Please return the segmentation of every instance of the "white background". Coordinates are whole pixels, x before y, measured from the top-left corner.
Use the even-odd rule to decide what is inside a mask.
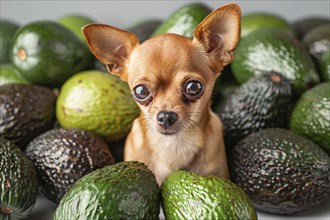
[[[62,0],[54,1],[48,1],[36,0],[34,1],[0,0],[0,15],[2,19],[5,18],[15,21],[22,25],[35,20],[54,20],[64,15],[75,13],[87,15],[92,18],[97,22],[110,24],[122,28],[127,28],[136,23],[142,20],[152,18],[165,19],[174,11],[183,5],[192,1],[154,1],[150,0],[146,1],[85,1],[66,1]],[[243,15],[249,13],[258,11],[275,13],[286,19],[290,22],[311,16],[321,16],[330,17],[330,0],[316,1],[311,0],[307,1],[289,1],[279,0],[275,1],[263,0],[257,1],[232,1],[238,3],[242,9]],[[295,214],[297,215],[285,216],[271,215],[259,212],[258,215],[260,220],[267,219],[271,220],[280,219],[310,219],[315,220],[319,219],[330,220],[330,198],[319,206],[311,209],[306,212]],[[52,214],[56,206],[51,202],[42,197],[38,197],[37,204],[28,220],[47,220],[52,218]],[[208,5],[212,8],[216,8],[231,1],[201,1]]]

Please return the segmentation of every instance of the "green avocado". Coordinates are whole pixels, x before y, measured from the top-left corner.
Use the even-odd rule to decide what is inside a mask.
[[[213,176],[203,176],[190,172],[179,170],[171,173],[164,181],[161,187],[162,203],[165,219],[233,219],[231,220],[247,219],[252,220],[257,219],[257,214],[249,199],[242,189],[235,184],[228,180]]]
[[[235,58],[231,65],[235,77],[239,83],[244,83],[254,75],[258,75],[264,72],[274,71],[283,74],[290,82],[293,86],[294,94],[299,95],[319,82],[319,77],[313,62],[308,53],[301,43],[286,32],[278,29],[261,29],[255,31],[241,39],[235,51]]]
[[[326,52],[330,50],[330,20],[327,24],[323,24],[313,29],[305,34],[302,40],[302,41],[306,47],[309,52],[310,55],[317,60]]]
[[[312,140],[329,153],[330,153],[330,82],[324,82],[303,93],[295,106],[291,116],[290,125],[290,129]]]
[[[16,33],[13,40],[13,45],[11,53],[11,60],[14,65],[20,72],[25,79],[34,84],[45,85],[55,87],[60,87],[65,80],[77,72],[86,69],[90,64],[92,59],[92,55],[84,43],[71,31],[62,25],[52,21],[37,21],[28,24],[20,28]]]
[[[220,112],[220,117],[223,123],[224,129],[224,135],[225,145],[229,153],[236,143],[246,136],[251,133],[265,128],[276,127],[286,127],[287,123],[287,115],[289,112],[289,106],[292,96],[292,90],[289,81],[279,73],[274,72],[270,72],[259,75],[253,77],[234,91],[226,100]]]
[[[196,27],[211,11],[208,7],[201,3],[192,3],[183,6],[177,10],[165,21],[155,30],[152,36],[155,36],[166,33],[172,33],[185,36],[191,39],[194,35],[194,31]]]
[[[0,69],[0,87],[1,85],[17,83],[29,84],[29,82],[25,79],[23,78],[19,72],[12,64],[8,63],[6,64],[1,64]]]
[[[58,203],[70,187],[79,179],[86,174],[92,171],[116,163],[105,141],[91,132],[75,129],[66,129],[60,128],[50,130],[34,138],[28,145],[25,150],[26,155],[30,158],[37,170],[38,176],[40,180],[41,191],[44,196],[54,202]]]
[[[82,27],[88,24],[95,23],[95,21],[91,18],[85,15],[79,14],[69,14],[64,16],[63,16],[58,19],[57,22],[61,24],[71,30],[79,39],[85,43],[86,43],[86,40],[84,36],[82,31]]]
[[[289,130],[278,128],[269,128],[249,135],[236,145],[232,152],[231,165],[231,175],[233,182],[237,183],[247,194],[252,201],[255,208],[260,211],[276,214],[289,214],[304,211],[323,202],[328,198],[330,190],[330,158],[320,147],[308,139]]]
[[[83,177],[73,186],[69,190],[62,199],[54,214],[53,220],[74,219],[91,219],[95,220],[114,219],[158,219],[160,208],[160,191],[154,175],[144,164],[134,161],[125,161],[99,169],[88,174]]]
[[[32,163],[16,145],[4,139],[0,138],[0,208],[0,220],[14,220],[26,219],[33,208],[36,202],[38,191],[38,179],[36,171]]]
[[[324,52],[319,61],[320,74],[323,81],[330,81],[330,50],[326,52]]]
[[[17,24],[12,21],[6,20],[2,20],[1,18],[0,23],[0,64],[9,63],[9,54],[11,47],[13,37],[16,31],[19,27],[18,24]]]
[[[49,129],[53,124],[55,120],[55,105],[56,97],[52,90],[46,87],[39,86],[28,84],[7,84],[0,87],[0,137],[7,139],[18,145],[21,149],[25,148],[28,142],[38,135]]]
[[[254,13],[247,14],[242,16],[241,21],[241,36],[242,38],[246,36],[250,33],[256,30],[264,28],[275,28],[280,29],[284,31],[286,31],[294,37],[294,33],[292,28],[286,19],[277,14],[273,14],[268,12],[252,12]]]

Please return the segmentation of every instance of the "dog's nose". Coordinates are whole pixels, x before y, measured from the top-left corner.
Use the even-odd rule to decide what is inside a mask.
[[[177,118],[177,114],[174,112],[168,112],[162,111],[157,114],[157,120],[158,124],[165,128],[165,129],[171,126],[176,122]]]

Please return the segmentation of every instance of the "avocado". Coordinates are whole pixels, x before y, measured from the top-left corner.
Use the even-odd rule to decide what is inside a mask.
[[[230,65],[227,65],[223,70],[220,76],[216,80],[212,93],[212,103],[211,107],[213,111],[219,113],[223,107],[224,103],[228,96],[232,94],[239,86],[238,82],[235,79],[231,70]]]
[[[256,30],[264,28],[275,28],[280,29],[284,31],[286,31],[293,36],[295,35],[295,34],[291,26],[286,19],[277,14],[275,14],[267,12],[252,12],[254,13],[247,14],[242,16],[241,21],[241,36],[242,38],[246,36],[250,33]]]
[[[83,177],[73,186],[69,190],[62,199],[53,216],[53,220],[74,219],[91,219],[95,220],[112,219],[158,219],[160,208],[160,191],[154,175],[144,164],[134,161],[125,161],[99,169],[88,174]]]
[[[290,214],[303,211],[319,204],[326,200],[330,192],[330,158],[320,147],[308,139],[289,130],[278,128],[269,128],[251,134],[236,145],[232,153],[231,164],[231,175],[233,182],[237,183],[247,194],[252,201],[255,208],[260,211],[278,214]]]
[[[283,74],[290,82],[293,86],[293,90],[296,96],[298,96],[303,92],[315,85],[319,82],[319,77],[313,62],[303,45],[286,32],[278,29],[261,29],[253,32],[247,36],[241,39],[235,51],[235,58],[231,65],[235,77],[239,83],[245,82],[253,76],[269,71],[274,71]]]
[[[26,155],[30,158],[37,170],[38,176],[40,180],[41,192],[47,198],[56,203],[58,203],[70,187],[79,179],[86,174],[92,171],[116,163],[105,141],[96,135],[86,131],[75,129],[66,129],[60,128],[50,130],[34,138],[28,145],[25,150]]]
[[[38,135],[49,129],[53,124],[55,120],[55,103],[56,97],[52,90],[46,87],[28,84],[7,84],[0,87],[0,136],[11,141],[16,144],[22,149],[24,149],[28,142]]]
[[[320,74],[323,81],[330,81],[330,50],[324,53],[323,54],[319,60],[319,64]]]
[[[12,64],[8,63],[6,64],[1,64],[0,69],[0,87],[1,85],[17,83],[29,84],[29,82],[21,76],[21,75],[18,71]]]
[[[57,19],[57,22],[61,24],[70,30],[83,42],[87,44],[86,40],[82,32],[82,27],[88,24],[95,23],[96,23],[93,19],[85,15],[81,14],[67,14]]]
[[[0,22],[0,64],[9,63],[9,52],[11,48],[11,45],[13,37],[16,31],[19,27],[19,25],[14,22],[9,20],[5,20],[1,19]]]
[[[330,50],[330,20],[329,22],[321,25],[313,29],[305,34],[302,40],[302,41],[306,47],[309,52],[310,55],[317,60],[326,52]]]
[[[155,19],[147,19],[149,20],[144,20],[137,23],[128,28],[127,31],[134,33],[139,39],[140,43],[142,43],[146,40],[149,39],[152,34],[155,30],[162,22],[161,20]]]
[[[330,153],[330,82],[324,82],[314,87],[302,94],[294,108],[291,116],[290,125],[290,129],[312,140],[329,153]]]
[[[329,19],[325,17],[317,16],[310,16],[308,17],[304,17],[292,22],[291,26],[292,26],[295,32],[298,39],[301,40],[306,33],[320,25],[324,24],[329,22]]]
[[[25,25],[16,31],[13,41],[13,45],[11,53],[11,60],[15,67],[19,70],[23,77],[33,84],[44,85],[54,87],[60,87],[64,81],[77,72],[86,69],[91,63],[92,55],[84,43],[71,31],[62,25],[52,21],[37,21]]]
[[[36,171],[32,163],[16,145],[7,140],[0,138],[0,208],[0,220],[26,219],[29,214],[32,210],[36,202],[38,191],[38,180]]]
[[[220,178],[215,176],[203,176],[190,172],[179,170],[171,173],[164,181],[161,187],[162,203],[165,219],[238,219],[247,219],[252,220],[257,219],[257,214],[250,200],[241,188],[229,180]]]
[[[273,71],[259,75],[256,75],[236,89],[233,94],[229,95],[224,104],[220,112],[220,117],[223,123],[224,129],[224,135],[225,145],[229,153],[236,143],[249,134],[264,128],[277,127],[286,127],[287,123],[287,114],[290,112],[288,107],[292,97],[292,90],[289,81],[279,73],[271,72]]]
[[[177,10],[166,20],[153,32],[152,36],[155,36],[166,33],[172,33],[185,36],[191,39],[194,35],[194,31],[196,27],[211,11],[207,6],[201,3],[191,3],[186,5],[185,5]]]
[[[61,88],[56,105],[56,113],[57,119],[61,126],[65,128],[78,128],[87,130],[95,133],[101,136],[108,142],[116,141],[127,135],[135,118],[138,116],[140,111],[132,96],[131,92],[126,82],[122,81],[116,76],[98,71],[84,71],[76,74],[66,81]]]

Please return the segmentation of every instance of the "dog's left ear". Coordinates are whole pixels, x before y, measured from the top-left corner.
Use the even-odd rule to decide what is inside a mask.
[[[136,45],[138,45],[139,41],[137,37],[133,33],[122,30],[108,25],[100,24],[90,24],[83,27],[83,33],[87,41],[89,47],[92,52],[102,63],[106,64],[108,71],[113,74],[119,76],[122,80],[127,81],[126,62],[127,59]]]
[[[241,12],[240,8],[237,4],[231,3],[232,4],[227,4],[215,10],[206,17],[195,29],[193,42],[200,44],[204,47],[208,55],[210,61],[211,67],[214,72],[218,74],[222,69],[225,65],[229,64],[233,60],[235,48],[239,40],[240,36],[240,26]]]

